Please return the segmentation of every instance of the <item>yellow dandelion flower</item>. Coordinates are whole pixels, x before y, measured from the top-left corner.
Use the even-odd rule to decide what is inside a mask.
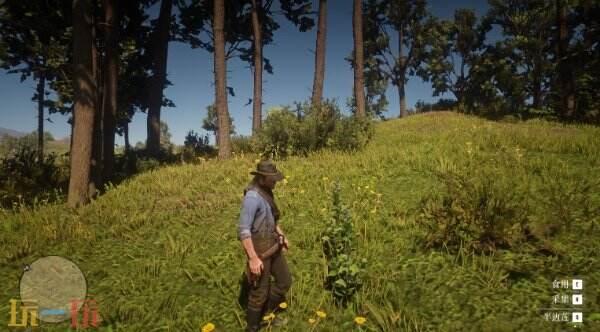
[[[203,326],[202,327],[201,331],[204,332],[211,332],[215,330],[215,326],[214,324],[209,322]]]
[[[317,316],[320,318],[324,318],[326,317],[326,313],[323,311],[317,310],[319,311],[316,311]]]
[[[301,189],[300,192],[300,194],[304,194],[305,190],[304,192],[304,189]]]
[[[279,304],[279,307],[283,309],[286,309],[288,306],[286,302],[283,302]]]
[[[357,325],[362,325],[366,322],[366,318],[365,317],[357,316],[354,320]]]
[[[317,321],[313,318],[309,318],[308,321],[310,324],[313,324]]]

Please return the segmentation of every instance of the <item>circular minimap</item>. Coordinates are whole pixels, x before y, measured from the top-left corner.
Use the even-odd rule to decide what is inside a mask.
[[[57,256],[47,256],[37,260],[26,267],[20,281],[20,294],[22,302],[26,305],[37,306],[40,321],[55,323],[70,319],[72,309],[80,310],[86,297],[87,287],[86,281],[82,272],[74,263],[67,259]]]

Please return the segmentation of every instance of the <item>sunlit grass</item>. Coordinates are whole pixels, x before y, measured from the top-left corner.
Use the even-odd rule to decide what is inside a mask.
[[[552,279],[579,274],[590,285],[600,285],[598,216],[587,213],[600,205],[600,190],[593,186],[600,177],[600,130],[594,127],[565,125],[536,121],[515,124],[499,123],[452,113],[437,113],[378,123],[375,137],[364,151],[353,153],[321,151],[304,158],[292,157],[277,164],[287,177],[275,190],[282,215],[281,224],[291,240],[287,258],[294,278],[284,315],[290,320],[282,331],[425,331],[429,330],[450,331],[558,331],[567,327],[562,323],[545,322],[538,309],[552,304]],[[238,282],[245,259],[236,235],[236,224],[244,188],[255,165],[256,155],[243,155],[226,162],[208,160],[198,165],[169,166],[132,177],[79,211],[71,212],[63,205],[47,205],[34,210],[23,208],[19,213],[0,211],[0,317],[9,317],[8,299],[19,297],[18,285],[22,265],[46,255],[63,255],[78,264],[87,276],[90,296],[99,301],[103,321],[100,331],[199,331],[210,322],[217,331],[237,331],[244,325],[244,314],[237,304]],[[443,190],[434,174],[452,172],[466,175],[476,180],[491,177],[506,190],[518,191],[528,200],[533,231],[558,255],[535,254],[526,250],[499,251],[489,256],[423,249],[419,240],[424,230],[419,225],[420,202],[426,195]],[[324,220],[329,214],[334,181],[340,181],[343,202],[347,203],[354,221],[361,255],[368,259],[366,283],[347,309],[335,307],[323,286],[326,263],[319,244]],[[586,310],[600,312],[598,294],[586,293]],[[44,325],[46,331],[65,331],[66,324]],[[586,327],[595,328],[598,322],[588,322]],[[355,317],[367,318],[360,326]],[[550,236],[551,227],[560,229]],[[319,318],[317,310],[327,314]]]

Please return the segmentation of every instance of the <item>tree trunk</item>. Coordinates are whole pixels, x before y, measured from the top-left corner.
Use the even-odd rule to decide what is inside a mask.
[[[131,148],[129,140],[129,125],[127,122],[124,127],[124,138],[125,148],[125,152],[128,152]]]
[[[400,104],[400,118],[406,117],[408,115],[406,109],[405,85],[402,77],[399,81],[398,84],[398,89]]]
[[[315,63],[315,70],[312,95],[312,106],[320,105],[322,99],[325,69],[325,52],[326,46],[327,10],[326,6],[327,2],[326,0],[319,0],[318,28],[316,44]]]
[[[406,74],[406,58],[403,53],[404,28],[403,26],[398,27],[399,37],[399,58],[401,70],[398,78],[397,79],[400,107],[400,112],[399,117],[402,118],[408,116],[407,110],[405,90]]]
[[[88,188],[90,177],[90,164],[93,128],[94,124],[96,82],[93,76],[92,49],[92,26],[91,9],[89,0],[74,0],[72,5],[73,15],[73,59],[74,81],[74,114],[75,119],[73,135],[73,144],[71,152],[69,189],[67,203],[69,207],[75,207],[89,203]]]
[[[105,18],[106,24],[105,29],[106,51],[106,61],[105,65],[106,73],[104,78],[103,109],[103,131],[104,135],[103,148],[103,179],[108,180],[113,177],[114,167],[114,161],[115,130],[117,110],[118,73],[119,69],[118,34],[118,26],[119,22],[118,9],[118,2],[115,0],[104,0]]]
[[[154,68],[153,77],[151,78],[147,122],[147,142],[146,147],[150,154],[157,155],[160,148],[160,115],[163,97],[163,91],[166,79],[166,74],[168,51],[168,46],[170,31],[170,26],[172,7],[172,0],[162,0],[158,22],[153,37],[154,46],[153,49],[153,64]]]
[[[533,76],[533,83],[532,90],[533,99],[532,108],[537,109],[541,109],[542,103],[542,76],[539,68],[540,64],[538,63],[534,63]]]
[[[214,0],[213,26],[214,44],[215,48],[214,53],[215,91],[216,102],[215,103],[219,126],[219,134],[218,159],[229,159],[231,154],[230,138],[229,136],[230,130],[228,109],[226,89],[226,70],[225,47],[224,25],[225,15],[225,0]]]
[[[38,142],[37,146],[38,162],[41,163],[44,157],[44,104],[45,80],[45,74],[44,70],[40,70],[37,90],[38,114]]]
[[[97,196],[98,192],[102,187],[102,166],[101,162],[102,158],[102,132],[101,123],[102,117],[101,110],[102,112],[101,102],[102,100],[100,88],[102,80],[101,77],[102,70],[101,69],[101,54],[96,44],[97,40],[97,33],[95,17],[92,17],[92,59],[93,75],[96,86],[95,93],[95,108],[93,125],[92,148],[90,164],[90,181],[88,185],[89,197],[93,198]]]
[[[556,6],[557,12],[557,28],[558,36],[557,59],[558,70],[559,74],[558,83],[561,101],[561,112],[564,117],[568,118],[572,117],[574,110],[574,93],[571,70],[567,59],[566,61],[568,44],[567,11],[567,5],[564,0],[557,0]]]
[[[254,51],[254,81],[253,104],[253,112],[252,135],[255,136],[261,128],[262,112],[262,67],[263,63],[262,48],[262,27],[259,18],[259,11],[262,7],[262,0],[252,0],[252,20],[254,45],[253,43]]]
[[[366,113],[365,106],[364,79],[364,61],[363,38],[362,15],[362,0],[354,0],[353,19],[354,55],[355,53],[354,64],[354,90],[356,105],[356,113],[357,117],[365,117]]]

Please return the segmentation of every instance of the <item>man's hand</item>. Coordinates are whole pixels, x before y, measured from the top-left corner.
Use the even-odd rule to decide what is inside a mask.
[[[250,270],[253,274],[260,275],[262,271],[263,267],[263,263],[262,262],[258,256],[256,256],[254,257],[249,259],[249,264]]]

